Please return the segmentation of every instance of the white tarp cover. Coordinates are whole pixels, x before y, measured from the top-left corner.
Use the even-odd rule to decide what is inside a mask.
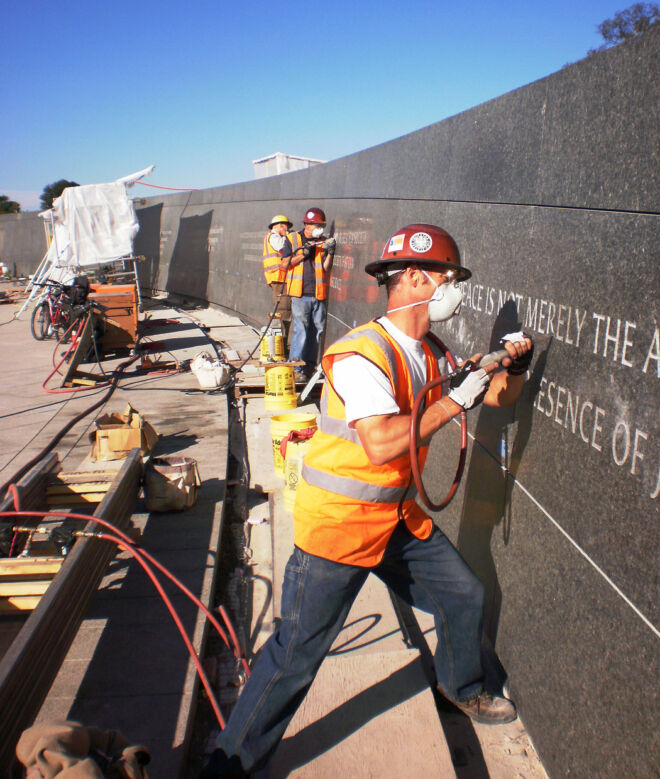
[[[138,221],[132,201],[126,196],[126,185],[122,180],[111,183],[79,186],[66,188],[60,197],[53,201],[53,218],[55,233],[49,252],[49,261],[56,266],[85,266],[107,262],[132,255],[133,240],[139,229]]]

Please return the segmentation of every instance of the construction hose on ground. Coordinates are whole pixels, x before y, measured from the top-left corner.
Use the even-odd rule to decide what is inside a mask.
[[[16,510],[12,512],[0,512],[0,518],[15,519],[22,517],[60,517],[64,519],[74,519],[97,523],[112,531],[111,533],[78,531],[72,531],[71,536],[109,540],[133,557],[151,580],[172,617],[194,663],[199,676],[220,727],[224,728],[225,722],[210,683],[195,649],[178,613],[154,573],[154,567],[171,581],[202,610],[228,648],[232,649],[235,657],[242,662],[247,678],[251,674],[245,654],[236,636],[234,628],[224,607],[220,606],[220,612],[229,633],[230,639],[209,609],[170,571],[146,551],[136,546],[133,540],[110,522],[97,517],[71,512],[59,512],[21,511],[18,507],[18,495],[14,494]],[[15,527],[15,532],[32,532],[34,528]]]

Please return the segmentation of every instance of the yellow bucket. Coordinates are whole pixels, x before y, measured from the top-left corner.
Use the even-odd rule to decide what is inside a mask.
[[[267,367],[265,370],[265,409],[278,410],[295,409],[297,405],[297,398],[295,390],[294,371],[293,366],[282,366],[278,367]]]
[[[289,511],[293,511],[295,500],[297,486],[300,479],[305,455],[311,443],[311,438],[303,441],[287,441],[286,452],[284,463],[284,473],[285,485],[283,491],[283,501],[285,506]]]
[[[284,351],[284,338],[280,331],[269,330],[265,334],[261,341],[260,362],[265,363],[276,361],[285,361],[286,357]]]
[[[284,476],[284,459],[280,452],[280,447],[283,439],[293,430],[303,430],[307,428],[317,429],[316,416],[313,414],[289,413],[271,417],[271,434],[272,438],[274,466],[275,470],[280,476]]]

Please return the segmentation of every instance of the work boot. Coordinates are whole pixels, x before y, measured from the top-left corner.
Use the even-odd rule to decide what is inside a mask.
[[[511,722],[517,718],[517,713],[516,708],[513,702],[503,697],[492,695],[484,692],[480,695],[470,700],[461,702],[453,701],[454,705],[470,718],[475,721],[482,724],[503,724]]]

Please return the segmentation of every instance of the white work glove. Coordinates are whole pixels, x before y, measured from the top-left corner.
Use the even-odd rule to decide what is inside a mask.
[[[533,343],[531,349],[521,357],[513,359],[507,370],[508,374],[514,376],[526,374],[534,354],[534,347]],[[510,343],[524,342],[526,338],[532,338],[521,331],[504,335],[501,339],[501,343],[512,342]]]
[[[450,380],[451,391],[449,392],[448,397],[466,410],[471,408],[481,402],[490,382],[490,375],[483,369],[471,370],[464,372],[459,371],[456,376]]]

